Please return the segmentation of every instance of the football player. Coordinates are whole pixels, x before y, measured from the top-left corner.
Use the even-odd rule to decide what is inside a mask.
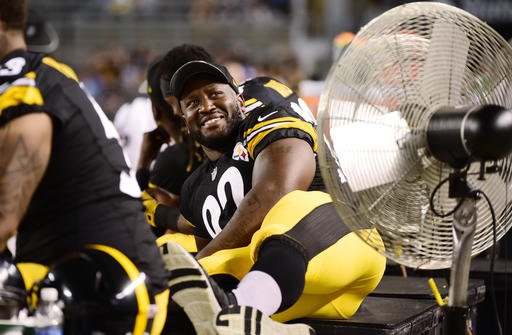
[[[306,325],[287,325],[271,320],[286,321],[302,317],[347,318],[353,315],[366,295],[375,288],[384,272],[385,258],[367,245],[343,224],[323,186],[316,159],[317,139],[314,121],[298,103],[285,101],[293,92],[284,85],[272,79],[264,85],[283,98],[262,108],[248,110],[233,78],[223,66],[201,61],[192,61],[182,66],[172,77],[170,90],[176,98],[191,136],[202,145],[207,158],[186,181],[182,190],[181,212],[198,238],[198,258],[202,266],[177,244],[169,243],[161,248],[166,266],[171,272],[170,288],[173,299],[184,308],[199,334],[247,334],[247,327],[262,334],[309,334],[313,331]],[[228,274],[240,280],[236,288],[228,291],[221,290],[204,272],[211,275]]]
[[[152,234],[140,210],[140,190],[125,161],[114,127],[96,103],[84,91],[75,73],[70,67],[40,53],[27,52],[24,37],[24,25],[26,18],[25,2],[21,0],[0,1],[0,164],[0,251],[5,250],[7,238],[17,234],[15,258],[16,262],[31,262],[49,265],[61,257],[90,244],[101,245],[121,252],[145,274],[148,290],[164,307],[160,310],[165,311],[167,288],[167,275]]]
[[[211,55],[202,47],[190,44],[183,44],[169,50],[164,57],[159,58],[149,66],[147,74],[148,92],[152,105],[154,118],[159,128],[146,135],[144,143],[141,149],[141,158],[138,172],[141,188],[145,190],[143,194],[147,222],[151,225],[158,236],[169,229],[176,231],[176,226],[181,188],[185,180],[190,174],[202,161],[204,156],[201,147],[188,134],[182,118],[173,110],[178,107],[169,100],[167,93],[170,79],[165,76],[171,74],[181,66],[191,60],[204,60],[211,61]],[[195,251],[195,242],[184,236],[180,236],[180,240],[185,242],[189,251]],[[158,151],[164,141],[169,141],[169,145],[164,151]],[[154,159],[154,166],[150,169],[150,164]],[[145,174],[147,181],[142,180]],[[158,206],[162,203],[166,206]],[[157,135],[159,131],[162,135]]]

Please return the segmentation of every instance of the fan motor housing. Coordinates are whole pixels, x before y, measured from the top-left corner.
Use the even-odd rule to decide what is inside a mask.
[[[431,117],[427,125],[426,135],[428,148],[434,157],[443,162],[447,163],[454,168],[461,169],[474,161],[486,161],[502,159],[512,151],[512,111],[496,105],[481,105],[481,106],[447,107],[439,108]]]
[[[459,169],[464,167],[471,162],[469,153],[464,142],[463,133],[461,129],[469,109],[465,107],[451,107],[446,106],[438,109],[431,117],[427,125],[426,137],[428,148],[432,155],[439,160]]]

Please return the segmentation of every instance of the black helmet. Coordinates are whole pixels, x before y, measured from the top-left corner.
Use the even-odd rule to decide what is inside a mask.
[[[59,37],[53,25],[45,20],[34,10],[29,9],[27,21],[24,33],[26,44],[29,51],[45,53],[47,54],[52,53],[57,50],[60,42]]]
[[[134,264],[123,254],[117,250],[110,247],[99,245],[92,245],[79,252],[68,255],[50,267],[50,270],[46,277],[38,286],[39,290],[44,287],[53,287],[58,290],[60,299],[64,306],[64,332],[71,334],[89,334],[93,333],[118,334],[143,334],[146,330],[151,328],[151,323],[155,310],[152,306],[145,282],[145,274],[138,271]]]
[[[3,254],[0,257],[0,319],[9,319],[12,317],[17,315],[20,310],[27,307],[27,293],[22,276],[18,269],[14,264],[10,256]]]

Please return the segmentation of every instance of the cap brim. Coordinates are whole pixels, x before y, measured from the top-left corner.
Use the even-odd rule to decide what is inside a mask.
[[[220,82],[227,84],[231,86],[229,79],[218,67],[213,64],[203,61],[192,61],[185,64],[178,69],[173,76],[171,80],[170,85],[169,93],[173,95],[179,99],[181,99],[184,87],[190,79],[196,76],[201,75],[209,75],[211,76]]]

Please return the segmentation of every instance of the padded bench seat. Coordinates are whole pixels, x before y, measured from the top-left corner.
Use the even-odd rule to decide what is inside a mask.
[[[300,320],[310,325],[315,329],[317,335],[406,335],[417,335],[436,334],[436,329],[440,329],[441,317],[441,309],[434,301],[425,299],[415,299],[384,297],[375,297],[369,296],[365,300],[356,314],[350,320],[332,320],[304,319]]]
[[[443,314],[442,309],[438,306],[428,283],[428,278],[418,277],[384,276],[380,284],[365,300],[356,314],[350,320],[336,320],[302,319],[297,321],[309,324],[316,330],[317,335],[422,335],[432,335],[441,333]],[[483,280],[475,279],[470,279],[468,287],[468,304],[475,313],[477,304],[485,299],[485,285]],[[435,281],[441,294],[444,298],[448,293],[449,288],[444,279],[436,277]]]

